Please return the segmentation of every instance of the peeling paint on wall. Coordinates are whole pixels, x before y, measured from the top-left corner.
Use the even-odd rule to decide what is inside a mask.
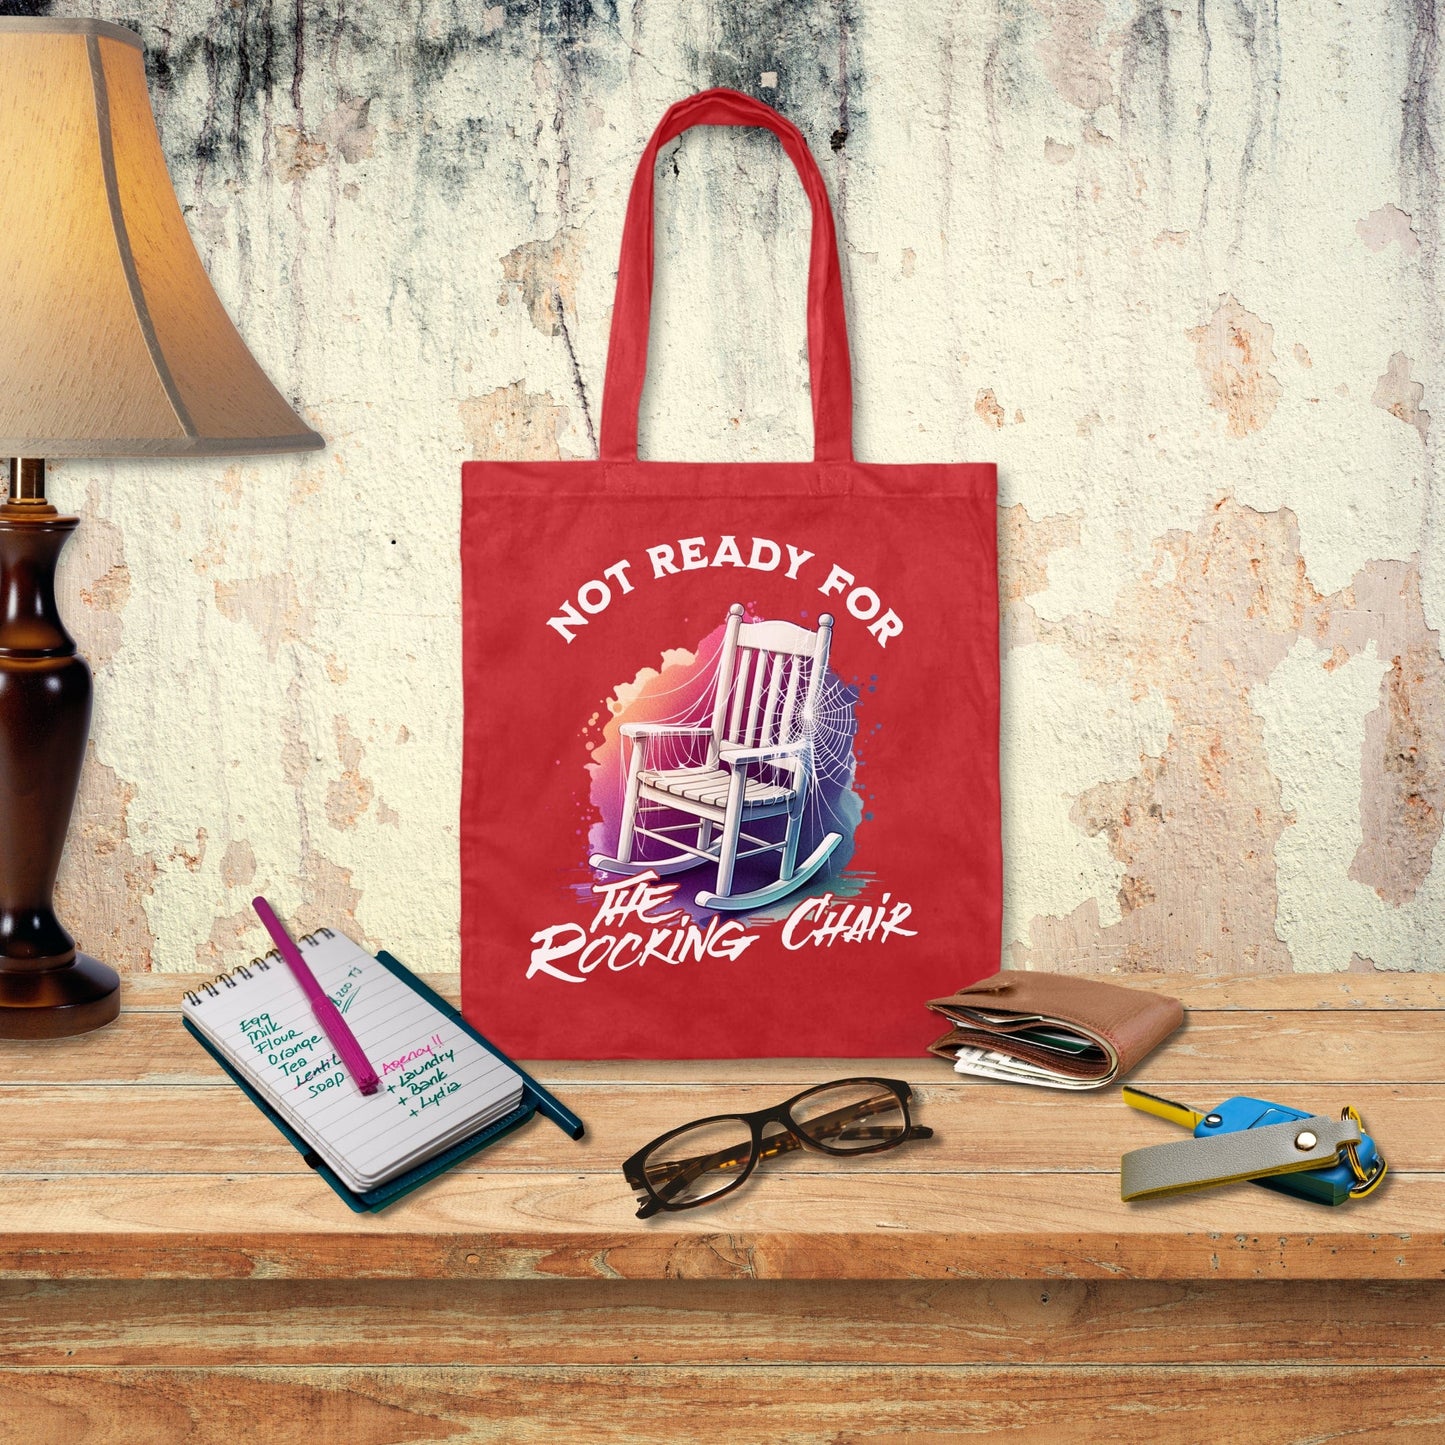
[[[346,717],[338,715],[334,720],[337,752],[343,772],[327,786],[326,815],[332,827],[338,830],[352,829],[371,804],[374,794],[374,784],[359,771],[364,751],[360,742],[353,733]]]
[[[1333,642],[1340,657],[1356,656],[1371,642],[1388,668],[1380,684],[1377,706],[1366,716],[1361,758],[1360,843],[1350,864],[1349,878],[1372,888],[1379,897],[1396,908],[1411,901],[1429,876],[1445,813],[1445,671],[1438,632],[1425,621],[1418,563],[1378,562],[1360,574],[1348,590],[1338,611],[1328,607],[1322,642]]]
[[[1372,252],[1379,252],[1392,243],[1398,243],[1402,254],[1409,255],[1419,250],[1420,242],[1412,226],[1410,217],[1393,203],[1387,203],[1356,222],[1356,232]]]
[[[299,642],[309,636],[314,626],[313,612],[300,602],[294,578],[285,573],[269,573],[234,581],[217,580],[213,587],[217,612],[232,622],[245,622],[253,628],[264,644],[269,659],[274,660],[282,644]]]
[[[1116,968],[1146,969],[1166,958],[1170,968],[1204,972],[1279,972],[1288,969],[1288,956],[1272,931],[1277,902],[1274,849],[1288,823],[1264,757],[1262,726],[1250,707],[1249,688],[1270,675],[1303,625],[1304,579],[1288,513],[1260,514],[1226,501],[1191,533],[1170,533],[1157,544],[1153,566],[1124,591],[1112,616],[1043,631],[1074,655],[1082,671],[1102,679],[1122,673],[1138,692],[1150,689],[1163,698],[1170,716],[1166,746],[1145,752],[1132,776],[1101,781],[1077,794],[1069,813],[1072,824],[1089,837],[1102,837],[1121,870],[1113,909],[1102,915],[1097,898],[1086,899],[1068,918],[1036,920],[1026,945],[1014,945],[1016,964],[1089,970],[1105,957]],[[1202,850],[1211,866],[1200,870]]]
[[[579,229],[568,227],[553,238],[519,245],[501,258],[501,272],[506,283],[498,298],[499,307],[508,305],[514,288],[519,292],[533,324],[545,336],[556,336],[565,323],[565,318],[576,313],[576,278],[583,238]]]
[[[331,923],[433,968],[455,965],[460,708],[459,462],[468,457],[541,459],[593,455],[621,220],[637,154],[666,104],[705,84],[730,84],[777,104],[808,135],[836,205],[852,334],[858,455],[871,460],[998,459],[1008,962],[1076,971],[1438,968],[1445,876],[1434,860],[1445,816],[1445,542],[1433,498],[1445,338],[1439,269],[1440,23],[1432,6],[1049,0],[637,5],[581,0],[475,6],[210,7],[183,0],[139,14],[157,118],[178,193],[214,284],[258,357],[330,445],[313,457],[56,465],[53,492],[85,519],[62,564],[62,608],[97,674],[96,722],[59,896],[81,945],[127,969],[225,967],[262,946],[247,900],[262,889],[299,923]],[[794,458],[812,450],[803,310],[807,203],[769,136],[709,130],[670,143],[658,164],[655,316],[640,432],[644,456]],[[97,5],[56,2],[54,14],[101,14]]]
[[[1417,430],[1422,441],[1427,441],[1431,414],[1421,406],[1424,394],[1423,384],[1412,380],[1410,374],[1412,362],[1401,352],[1396,352],[1390,359],[1385,372],[1378,380],[1372,399],[1373,403]]]
[[[480,459],[556,460],[561,458],[560,439],[569,419],[569,409],[554,402],[550,394],[529,393],[521,382],[514,382],[480,397],[467,397],[458,404],[470,455]]]
[[[147,907],[160,866],[152,854],[136,850],[130,835],[130,812],[137,790],[98,759],[92,745],[88,753],[77,800],[67,865],[56,891],[56,911],[78,935],[79,947],[97,957],[122,959],[132,968],[149,969],[154,961],[156,939],[149,922]]]
[[[123,617],[131,592],[131,573],[125,561],[123,529],[98,511],[98,490],[93,486],[88,489],[85,506],[87,525],[77,531],[68,545],[67,566],[60,580],[58,601],[63,619],[74,619],[80,609],[84,609],[87,659],[94,673],[102,674],[123,641]]]
[[[1196,363],[1204,380],[1212,407],[1226,414],[1230,436],[1242,437],[1263,427],[1273,414],[1281,394],[1280,384],[1270,369],[1274,364],[1273,327],[1241,306],[1233,296],[1222,296],[1208,323],[1187,332],[1196,349]]]

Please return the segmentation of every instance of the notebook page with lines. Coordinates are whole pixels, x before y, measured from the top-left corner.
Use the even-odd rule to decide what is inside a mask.
[[[238,968],[188,993],[182,1006],[186,1017],[352,1190],[364,1194],[475,1133],[519,1107],[523,1090],[522,1077],[460,1028],[455,1022],[344,935],[323,929],[298,940],[302,953],[324,990],[340,1010],[382,1081],[378,1093],[365,1097],[357,1089],[313,1015],[301,987],[275,952]]]

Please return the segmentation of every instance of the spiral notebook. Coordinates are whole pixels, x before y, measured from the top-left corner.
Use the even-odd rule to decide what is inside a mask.
[[[436,1170],[417,1174],[434,1161],[455,1162],[456,1146],[484,1142],[491,1126],[531,1117],[533,1109],[556,1103],[466,1024],[459,1014],[387,955],[373,957],[341,933],[323,928],[298,940],[308,965],[342,1014],[382,1081],[377,1094],[363,1096],[347,1074],[291,972],[275,953],[240,966],[185,995],[183,1021],[283,1131],[315,1154],[306,1161],[335,1177],[352,1196],[352,1207],[371,1208],[387,1201],[386,1186],[411,1178],[410,1188]]]

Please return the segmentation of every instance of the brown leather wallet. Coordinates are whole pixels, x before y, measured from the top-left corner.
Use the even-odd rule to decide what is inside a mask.
[[[1085,977],[1011,969],[970,985],[948,998],[931,1001],[927,1006],[948,1018],[956,1026],[930,1046],[933,1053],[959,1063],[960,1071],[1064,1088],[1085,1088],[1106,1086],[1129,1072],[1183,1023],[1184,1006],[1175,998]],[[984,1051],[983,1055],[959,1055],[959,1049]]]

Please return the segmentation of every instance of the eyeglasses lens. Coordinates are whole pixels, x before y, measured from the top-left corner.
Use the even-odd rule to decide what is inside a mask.
[[[643,1172],[652,1190],[662,1202],[675,1207],[707,1199],[727,1188],[746,1171],[752,1161],[753,1143],[750,1127],[745,1120],[732,1118],[701,1123],[661,1141],[643,1163]]]
[[[826,1086],[806,1096],[793,1105],[791,1115],[795,1127],[813,1142],[833,1151],[863,1150],[902,1140],[908,1130],[902,1101],[890,1088],[868,1081],[848,1081]]]

